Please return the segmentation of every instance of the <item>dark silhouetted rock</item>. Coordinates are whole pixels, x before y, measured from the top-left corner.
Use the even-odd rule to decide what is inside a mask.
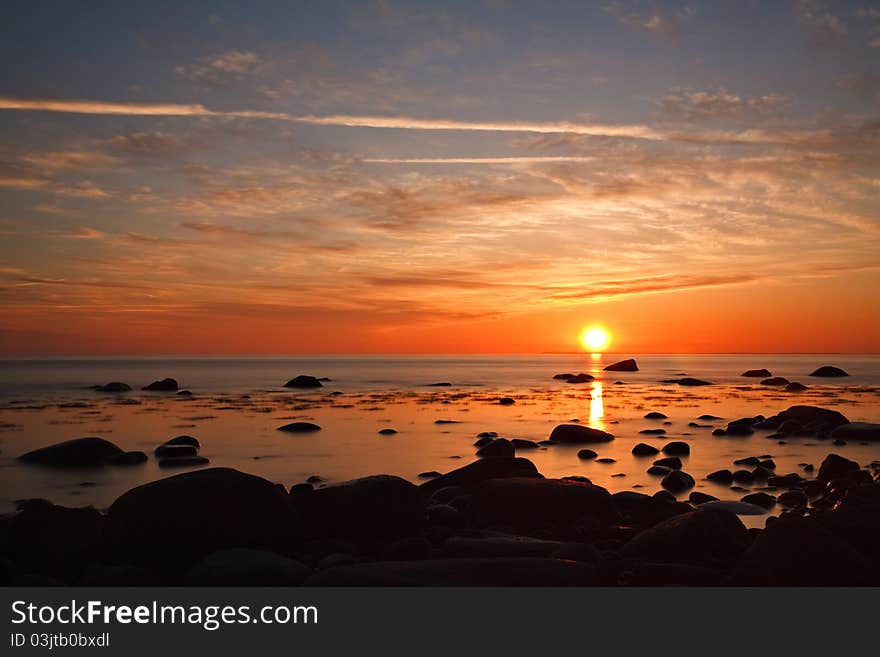
[[[597,429],[575,424],[562,424],[555,427],[549,436],[549,440],[559,443],[574,444],[585,444],[607,442],[614,439],[613,435]]]
[[[380,435],[394,435],[398,433],[398,431],[392,428],[385,428],[378,431],[379,436]]]
[[[678,470],[682,468],[682,462],[680,458],[676,456],[671,456],[669,457],[662,458],[653,462],[653,465],[671,469],[675,469]]]
[[[734,481],[741,484],[752,484],[754,481],[754,476],[752,472],[747,470],[738,470],[734,471],[732,476]]]
[[[821,464],[817,476],[818,481],[827,482],[845,476],[852,472],[857,471],[861,468],[858,463],[844,457],[832,453],[827,455]]]
[[[429,481],[422,483],[419,488],[427,495],[448,487],[460,487],[467,490],[471,490],[484,481],[495,478],[530,477],[539,478],[540,474],[532,462],[522,457],[511,458],[498,457],[500,458],[481,459]]]
[[[626,359],[621,361],[616,362],[605,367],[603,371],[613,371],[634,372],[639,371],[636,361],[633,359]]]
[[[790,490],[782,493],[778,496],[777,500],[780,505],[787,507],[802,507],[807,505],[808,500],[806,495],[803,491],[797,490]]]
[[[141,451],[129,451],[116,454],[108,458],[107,463],[111,465],[120,466],[125,466],[136,465],[144,463],[148,460],[147,454]]]
[[[714,482],[729,485],[733,482],[733,474],[730,470],[726,469],[715,471],[707,475],[707,479]]]
[[[746,495],[742,498],[742,501],[747,503],[756,505],[766,509],[772,508],[776,503],[776,498],[768,493],[762,492],[757,492]]]
[[[187,573],[185,580],[186,586],[299,586],[312,574],[312,570],[300,562],[268,551],[249,549],[226,549],[212,553],[200,561]]]
[[[590,516],[603,525],[615,521],[617,514],[611,496],[604,488],[571,480],[524,478],[490,479],[477,486],[474,492],[474,511],[483,525],[513,527],[521,529],[570,524],[584,516]]]
[[[781,377],[773,377],[764,379],[760,383],[761,385],[770,386],[786,386],[790,383],[787,378]]]
[[[132,390],[131,386],[123,382],[114,381],[103,385],[95,386],[95,391],[107,393],[114,393],[127,392]]]
[[[570,384],[576,384],[592,382],[595,378],[591,375],[586,373],[573,374],[569,373],[558,374],[553,377],[556,380],[562,380]]]
[[[653,411],[644,415],[645,419],[655,420],[659,420],[668,419],[668,416],[660,412]]]
[[[511,405],[515,404],[515,399],[508,397],[503,397],[498,400],[499,405]]]
[[[839,439],[851,441],[868,442],[873,442],[880,441],[880,423],[856,422],[840,425],[831,432],[830,437],[834,439]]]
[[[812,518],[784,517],[768,525],[757,537],[741,558],[734,571],[734,584],[745,586],[863,586],[877,584],[876,571],[862,554],[849,544],[824,528]]]
[[[670,500],[659,497],[647,495],[633,491],[622,491],[612,495],[612,499],[621,516],[621,521],[631,526],[643,529],[654,525],[673,516],[686,512],[689,508],[685,509],[686,505],[671,504]],[[675,498],[671,496],[671,502],[675,502]],[[668,491],[660,491],[668,495]]]
[[[181,457],[196,456],[198,451],[196,447],[189,445],[174,445],[164,444],[157,447],[154,452],[156,457],[162,458],[169,457]]]
[[[208,465],[210,462],[208,458],[196,455],[184,455],[180,456],[173,456],[163,457],[159,459],[158,464],[159,468],[171,468],[192,467]]]
[[[515,453],[514,445],[508,440],[504,438],[497,438],[477,450],[476,455],[480,457],[513,457]]]
[[[701,508],[695,511],[679,515],[662,522],[636,535],[623,548],[624,556],[650,561],[694,564],[709,567],[726,567],[737,560],[749,544],[748,531],[736,515],[730,512]]]
[[[538,449],[541,447],[535,442],[530,440],[524,439],[515,438],[510,441],[513,446],[515,450],[531,450]]]
[[[593,450],[585,448],[578,451],[577,455],[579,459],[586,460],[594,459],[599,455]]]
[[[104,439],[97,437],[86,437],[66,441],[31,451],[18,457],[20,462],[61,467],[83,467],[103,465],[112,457],[124,452],[118,446]]]
[[[827,365],[818,368],[811,373],[810,376],[817,377],[845,377],[849,375],[843,370],[833,366]]]
[[[166,378],[164,379],[155,381],[144,387],[143,390],[150,391],[177,392],[179,388],[178,383],[174,378]]]
[[[301,521],[284,492],[275,484],[259,477],[226,468],[212,468],[177,475],[136,487],[123,494],[109,508],[105,525],[104,542],[109,558],[128,563],[161,565],[170,569],[186,570],[195,562],[215,551],[227,548],[251,548],[286,553],[294,547],[301,533]]]
[[[321,430],[320,426],[316,424],[308,422],[293,422],[277,428],[276,430],[291,433],[309,433]]]
[[[767,509],[757,505],[741,501],[717,500],[702,504],[700,508],[704,510],[713,510],[729,512],[738,515],[763,515],[767,513]]]
[[[793,393],[805,391],[809,388],[805,385],[798,382],[790,382],[785,386],[784,391]]]
[[[688,497],[688,501],[692,504],[696,505],[700,505],[715,501],[719,501],[717,497],[702,492],[696,491],[692,491]]]
[[[673,470],[670,467],[661,465],[653,465],[647,469],[646,473],[650,475],[659,476],[664,476],[670,473]]]
[[[665,454],[672,456],[681,456],[690,454],[690,448],[687,443],[680,441],[674,441],[666,444],[661,451]]]
[[[694,487],[695,481],[692,476],[680,470],[672,470],[662,479],[661,484],[662,487],[674,493],[679,493]]]
[[[644,429],[639,431],[640,434],[651,435],[662,435],[666,433],[666,429],[662,428],[655,428],[653,429]]]
[[[633,447],[631,451],[633,455],[638,456],[652,456],[658,454],[660,450],[650,445],[643,443],[638,443]]]
[[[305,582],[306,586],[590,586],[598,583],[597,571],[591,564],[547,558],[463,558],[365,563],[330,568],[316,573]]]
[[[313,376],[307,375],[299,375],[285,383],[283,387],[292,388],[307,389],[320,388],[324,386],[319,379]]]
[[[750,456],[734,460],[734,465],[750,466],[754,467],[760,465],[761,461],[758,457],[754,456]]]
[[[451,387],[452,383],[444,381],[445,382],[438,382],[427,384],[426,383],[426,387]]]
[[[766,369],[753,369],[751,370],[747,370],[740,375],[744,377],[757,378],[763,378],[772,377],[772,373]]]
[[[849,421],[844,415],[837,411],[808,405],[795,405],[779,413],[777,417],[783,421],[790,420],[794,420],[813,433],[819,430],[831,431],[838,426],[849,423]]]

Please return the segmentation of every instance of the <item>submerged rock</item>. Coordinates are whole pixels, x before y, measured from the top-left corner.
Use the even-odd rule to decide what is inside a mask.
[[[294,422],[277,428],[278,431],[293,433],[306,433],[315,432],[321,430],[321,426],[308,422]]]
[[[143,390],[150,391],[156,391],[175,392],[179,390],[178,382],[172,378],[167,378],[155,381],[144,387]]]
[[[764,379],[760,383],[761,385],[770,386],[786,386],[790,383],[789,380],[783,377],[773,377]]]
[[[59,467],[83,467],[104,465],[110,458],[122,453],[123,450],[111,442],[98,437],[86,437],[66,441],[34,450],[19,456],[17,460],[24,463],[29,463]]]
[[[636,456],[652,456],[658,454],[660,450],[650,445],[643,443],[638,443],[632,448],[631,453]]]
[[[808,388],[807,386],[798,382],[790,382],[785,386],[784,390],[787,392],[793,392],[791,393],[801,392],[807,390]]]
[[[712,383],[707,381],[695,378],[689,377],[678,379],[677,383],[682,386],[699,386],[712,385]]]
[[[636,361],[633,359],[626,359],[609,365],[604,368],[604,371],[615,371],[634,372],[639,371]]]
[[[105,384],[96,386],[94,388],[97,392],[114,393],[127,392],[132,390],[131,386],[123,382],[116,381]]]
[[[668,416],[661,412],[656,411],[652,411],[644,415],[644,419],[657,420],[663,420],[668,419]]]
[[[559,443],[572,444],[585,444],[607,442],[615,439],[612,434],[593,428],[575,424],[562,424],[555,427],[551,433],[549,440]]]
[[[711,481],[727,485],[730,485],[733,481],[733,474],[730,470],[726,469],[715,471],[707,475],[706,478]]]
[[[285,383],[283,387],[290,388],[298,388],[303,389],[320,388],[324,386],[319,379],[313,376],[307,375],[299,375]]]
[[[572,384],[576,384],[592,382],[596,378],[589,374],[583,373],[576,374],[567,373],[563,374],[558,374],[554,376],[554,379],[559,380],[563,380],[568,383]]]
[[[717,500],[700,505],[700,509],[708,510],[727,511],[739,515],[762,515],[767,513],[767,509],[760,506],[742,501]]]
[[[818,368],[811,373],[810,376],[817,377],[844,377],[848,376],[848,373],[841,369],[834,366],[827,365]]]
[[[740,375],[744,377],[759,378],[763,378],[772,377],[772,373],[766,369],[753,369],[751,370],[747,370]]]
[[[515,404],[515,399],[508,397],[503,397],[498,400],[499,405],[511,405]]]

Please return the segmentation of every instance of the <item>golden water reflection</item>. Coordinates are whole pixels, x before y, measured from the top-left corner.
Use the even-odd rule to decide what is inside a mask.
[[[603,394],[603,385],[598,381],[593,381],[590,396],[590,426],[596,428],[604,430],[604,424],[603,419],[604,415]]]

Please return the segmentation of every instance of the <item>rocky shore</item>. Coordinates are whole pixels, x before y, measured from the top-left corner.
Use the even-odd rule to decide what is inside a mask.
[[[284,485],[229,468],[206,468],[146,483],[123,494],[105,511],[60,506],[43,499],[21,500],[17,512],[0,517],[0,583],[7,585],[358,585],[723,586],[880,585],[880,463],[860,464],[832,452],[816,467],[805,463],[801,473],[777,473],[772,459],[761,455],[736,460],[731,468],[698,475],[682,471],[682,458],[700,442],[671,441],[660,450],[640,442],[633,450],[634,458],[660,457],[651,464],[663,478],[663,490],[651,496],[635,491],[610,492],[582,476],[544,478],[533,463],[515,452],[531,447],[484,435],[483,458],[443,474],[427,473],[420,486],[387,473],[330,485],[319,482]],[[878,425],[851,422],[834,410],[796,405],[772,417],[743,418],[728,423],[723,435],[745,434],[756,429],[772,429],[779,438],[808,435],[821,440],[879,440]],[[38,449],[19,458],[46,467],[75,467],[83,463],[136,464],[147,457],[97,439],[84,439]],[[156,448],[155,458],[194,464],[200,445],[194,437],[177,437]],[[615,436],[576,425],[559,425],[545,443],[603,443]],[[742,501],[724,501],[694,490],[686,502],[675,499],[694,487],[695,479],[705,479],[743,491]],[[779,517],[768,517],[765,529],[747,529],[738,516],[765,512],[780,509]]]

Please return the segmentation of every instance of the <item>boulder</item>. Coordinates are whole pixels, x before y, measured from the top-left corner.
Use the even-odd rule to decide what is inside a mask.
[[[776,505],[776,499],[774,496],[764,492],[756,492],[743,496],[742,502],[759,506],[765,509],[769,509]]]
[[[653,411],[644,415],[644,419],[655,420],[664,420],[669,417],[661,412]]]
[[[158,464],[159,468],[193,467],[207,465],[210,463],[208,458],[196,455],[181,455],[179,456],[173,456],[163,457],[159,459]]]
[[[702,508],[670,518],[636,535],[623,547],[623,555],[647,561],[682,563],[711,567],[726,567],[737,560],[749,544],[748,530],[733,512]]]
[[[613,371],[634,372],[639,371],[636,361],[633,359],[626,359],[621,361],[616,362],[605,367],[603,371]]]
[[[123,452],[118,446],[107,440],[97,437],[86,437],[66,441],[37,449],[26,453],[18,457],[19,462],[62,467],[84,467],[104,465],[111,458]]]
[[[293,422],[277,428],[276,430],[291,433],[310,433],[322,430],[320,426],[316,424],[308,422]]]
[[[680,470],[683,464],[680,458],[676,456],[671,456],[659,459],[653,462],[653,465],[665,468],[672,470]]]
[[[831,432],[830,437],[834,439],[838,439],[863,442],[873,442],[880,441],[880,423],[856,422],[852,422],[846,424],[840,425]]]
[[[606,442],[613,440],[614,436],[612,434],[596,429],[576,424],[562,424],[555,427],[549,436],[549,440],[557,443],[574,444],[586,444]]]
[[[155,456],[158,458],[175,457],[183,457],[196,456],[198,450],[194,446],[188,445],[172,445],[164,444],[157,447],[154,451]]]
[[[604,488],[571,480],[523,478],[490,479],[477,486],[474,492],[474,511],[479,522],[488,526],[501,526],[522,529],[568,525],[586,516],[594,518],[603,526],[616,520],[617,513],[610,495]]]
[[[766,527],[745,552],[734,570],[733,580],[736,585],[745,586],[868,586],[877,584],[876,571],[867,559],[852,546],[823,527],[815,519],[790,516],[781,518]]]
[[[96,386],[94,388],[97,392],[109,393],[114,393],[127,392],[132,390],[131,386],[123,382],[116,381],[105,384]]]
[[[694,487],[695,481],[692,476],[680,470],[671,470],[661,481],[661,486],[666,489],[674,493],[679,493]]]
[[[680,441],[674,441],[666,444],[661,451],[665,454],[671,456],[682,456],[690,454],[690,448],[688,443]]]
[[[817,377],[845,377],[849,375],[843,370],[833,366],[827,365],[818,368],[811,373],[810,376]]]
[[[570,384],[575,384],[588,383],[593,381],[595,377],[586,373],[580,373],[575,375],[573,374],[558,375],[554,376],[554,379],[560,379],[565,381]]]
[[[860,470],[859,463],[833,453],[829,453],[820,465],[817,477],[818,481],[827,482],[845,476],[852,472]]]
[[[503,397],[498,400],[499,405],[511,405],[515,404],[515,399],[514,399],[510,397]]]
[[[314,376],[306,375],[299,375],[285,383],[283,387],[289,388],[306,389],[321,388],[323,386],[320,380]]]
[[[480,457],[511,457],[515,456],[515,447],[510,441],[504,438],[497,438],[477,450],[476,455]]]
[[[392,428],[383,428],[378,431],[379,436],[380,435],[394,435],[398,433],[398,431]]]
[[[164,445],[186,445],[194,447],[197,451],[201,446],[199,440],[192,436],[186,435],[179,435],[165,442]]]
[[[144,387],[142,390],[151,391],[177,392],[179,388],[178,383],[174,378],[166,378],[164,379],[155,381]]]
[[[577,451],[577,457],[582,460],[587,460],[594,459],[599,455],[595,451],[587,448]]]
[[[108,510],[103,542],[110,558],[118,561],[144,565],[155,564],[171,569],[185,570],[212,552],[227,548],[254,548],[287,554],[295,546],[301,533],[301,521],[282,489],[265,479],[228,468],[210,468],[169,477],[133,488],[115,500]]]
[[[677,383],[682,386],[692,387],[693,386],[701,386],[712,385],[712,383],[707,381],[695,378],[689,377],[678,379]]]
[[[784,391],[792,393],[802,392],[808,389],[807,386],[799,382],[790,382],[785,386]]]
[[[730,485],[733,481],[733,473],[727,469],[715,471],[706,476],[706,479],[721,484]]]
[[[520,457],[499,457],[479,460],[423,483],[419,487],[424,494],[429,496],[439,490],[453,486],[460,487],[466,490],[471,490],[484,481],[496,478],[526,477],[541,478],[534,464],[527,459]]]
[[[767,513],[767,509],[755,504],[748,503],[743,501],[718,500],[704,503],[699,508],[706,510],[713,510],[729,512],[739,515],[762,515]]]
[[[638,443],[632,448],[631,453],[636,456],[652,456],[658,454],[660,450],[650,445],[643,443]]]
[[[548,558],[530,558],[526,557],[510,558],[497,557],[493,558],[467,558],[380,562],[355,564],[326,569],[313,575],[305,582],[305,586],[588,586],[598,584],[597,571],[591,564]]]
[[[213,553],[207,556],[190,569],[185,578],[185,586],[300,586],[312,573],[311,568],[290,558],[264,550],[244,549],[225,549]]]
[[[515,450],[531,450],[538,449],[541,447],[535,442],[530,440],[524,439],[515,438],[510,441],[513,446]]]
[[[302,516],[309,534],[316,537],[329,537],[371,541],[416,535],[423,528],[425,517],[425,500],[419,487],[399,477],[384,474],[365,477],[323,487],[296,498],[295,505]],[[437,477],[431,483],[439,482],[444,477]]]
[[[772,377],[761,380],[760,383],[761,385],[770,386],[786,386],[790,383],[789,380],[783,377]]]
[[[666,499],[650,496],[633,491],[622,491],[612,495],[612,499],[620,515],[621,522],[640,529],[647,528],[676,515],[686,512],[685,505],[676,504],[673,497],[672,503]]]
[[[759,378],[763,378],[772,377],[772,373],[766,369],[753,369],[751,370],[747,370],[740,375],[744,377]]]

